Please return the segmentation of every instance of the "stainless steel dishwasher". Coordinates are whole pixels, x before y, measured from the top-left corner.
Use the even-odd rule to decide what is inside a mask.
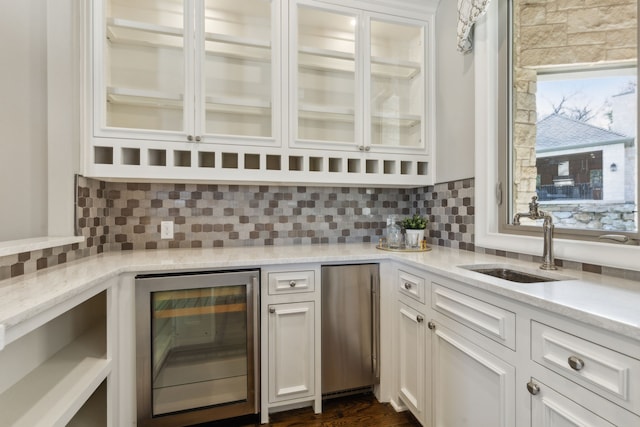
[[[322,393],[325,398],[370,389],[379,382],[379,268],[377,264],[354,264],[352,265],[333,265],[323,266],[321,270],[322,342]]]

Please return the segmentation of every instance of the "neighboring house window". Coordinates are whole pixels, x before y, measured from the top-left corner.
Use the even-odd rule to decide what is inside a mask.
[[[613,5],[607,0],[596,0],[568,5],[552,0],[543,3],[520,0],[513,0],[511,12],[511,135],[506,140],[510,173],[509,203],[501,223],[510,224],[515,212],[526,212],[532,196],[537,196],[542,209],[553,214],[556,230],[570,234],[578,230],[585,230],[584,234],[600,235],[609,232],[638,233],[637,198],[638,189],[637,120],[637,0],[622,0]],[[606,18],[606,28],[601,27]]]

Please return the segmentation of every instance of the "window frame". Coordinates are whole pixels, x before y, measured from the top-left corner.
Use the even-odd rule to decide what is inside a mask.
[[[510,120],[506,121],[508,108],[506,88],[511,86],[510,76],[506,76],[506,65],[511,55],[507,35],[500,23],[505,22],[509,8],[510,0],[498,0],[490,3],[487,13],[476,23],[474,63],[475,79],[475,166],[476,174],[475,246],[481,248],[494,249],[541,256],[543,243],[541,227],[527,226],[514,226],[509,224],[505,193],[508,174],[507,161],[508,151],[497,141],[506,141],[506,136],[510,134]],[[640,252],[640,246],[624,245],[601,240],[594,240],[592,236],[581,233],[565,233],[563,229],[557,229],[554,238],[556,258],[572,261],[632,270],[640,270],[636,260]],[[597,235],[610,234],[598,231]],[[636,164],[640,166],[639,155]]]
[[[533,225],[524,223],[517,226],[513,226],[513,218],[515,214],[514,200],[515,192],[512,185],[513,179],[513,143],[512,139],[513,131],[513,109],[511,108],[513,100],[513,57],[511,40],[513,33],[512,19],[513,12],[512,1],[499,0],[499,37],[503,44],[499,51],[499,126],[500,132],[498,136],[499,152],[499,181],[502,186],[502,207],[499,211],[499,230],[503,233],[530,236],[536,236],[540,231],[540,224]],[[612,234],[626,236],[631,239],[640,240],[640,226],[637,220],[635,232],[627,231],[619,231],[576,229],[556,226],[554,230],[554,236],[558,238],[571,239],[583,241],[600,241],[600,236]],[[614,68],[635,68],[637,77],[638,63],[631,65],[629,61],[623,61],[619,64],[609,64],[602,66],[593,63],[587,68],[578,65],[574,66],[550,67],[540,74],[544,75],[566,73],[598,73]],[[636,136],[636,207],[638,202],[640,183],[640,162]]]

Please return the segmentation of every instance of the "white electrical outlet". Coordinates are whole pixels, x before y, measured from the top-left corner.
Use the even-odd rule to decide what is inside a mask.
[[[173,239],[174,235],[174,225],[173,221],[161,221],[161,239]]]

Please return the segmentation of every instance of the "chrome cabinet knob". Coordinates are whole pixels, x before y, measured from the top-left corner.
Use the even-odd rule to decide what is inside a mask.
[[[418,315],[416,316],[416,320],[418,323],[422,323],[424,321],[424,317],[422,315]]]
[[[412,288],[412,284],[408,282],[405,282],[404,284],[404,288],[408,290],[410,290]]]
[[[269,307],[269,313],[273,313],[271,314],[275,313],[276,309],[273,307]]]
[[[428,323],[428,327],[430,330],[434,330],[436,329],[436,325],[433,321],[429,321]]]
[[[188,141],[193,141],[194,138],[193,135],[188,135],[187,138]]]
[[[368,151],[366,152],[370,151],[371,147],[370,146],[366,146],[365,149],[365,151]]]
[[[195,139],[196,142],[200,142],[201,140],[201,136],[196,136]]]
[[[357,148],[361,151],[364,151],[364,147],[365,146],[361,145]]]
[[[289,286],[293,288],[294,287],[296,286],[296,281],[292,280],[289,282]]]
[[[579,371],[584,368],[584,361],[578,357],[574,356],[570,356],[568,359],[568,363],[571,368],[576,371]]]
[[[535,395],[539,394],[540,390],[540,388],[537,384],[532,381],[529,381],[526,386],[527,386],[527,389],[531,395]]]

